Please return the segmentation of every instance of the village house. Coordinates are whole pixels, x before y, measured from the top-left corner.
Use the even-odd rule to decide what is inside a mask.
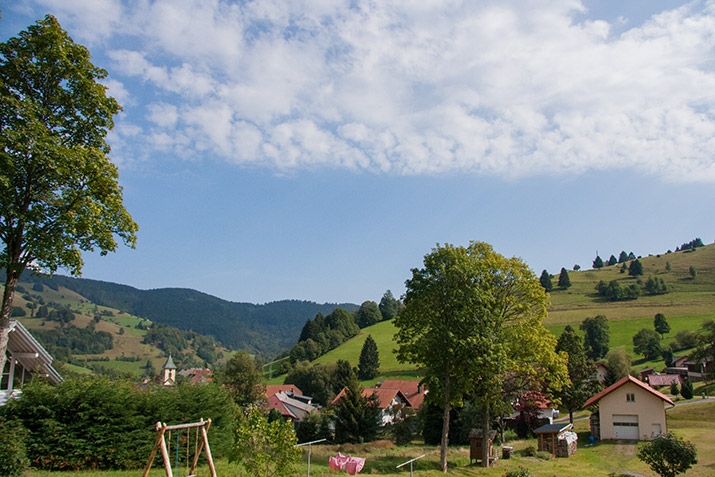
[[[284,419],[289,419],[295,424],[301,422],[312,413],[319,410],[318,406],[312,404],[312,397],[303,395],[300,389],[294,385],[268,385],[264,394],[267,399],[267,406],[278,411]]]
[[[399,389],[409,401],[412,408],[416,411],[420,408],[428,392],[425,386],[421,384],[419,380],[386,380],[381,383],[378,383],[377,387],[384,389]]]
[[[610,439],[649,440],[658,435],[668,432],[667,428],[665,404],[675,405],[668,397],[635,378],[627,376],[587,400],[583,407],[585,409],[596,404],[600,405],[598,411],[591,415],[591,431],[594,438],[603,440]]]
[[[55,385],[61,382],[62,378],[52,366],[53,358],[21,323],[15,320],[10,320],[7,350],[7,357],[0,381],[0,405],[4,404],[7,400],[19,397],[23,384],[30,381],[36,377],[43,377],[50,383]]]
[[[362,389],[362,397],[369,398],[375,395],[377,402],[377,406],[380,410],[380,425],[383,426],[392,423],[392,412],[396,406],[400,405],[411,408],[412,406],[408,398],[399,389],[376,387],[371,387]],[[345,394],[347,388],[343,388],[330,405],[336,405]]]

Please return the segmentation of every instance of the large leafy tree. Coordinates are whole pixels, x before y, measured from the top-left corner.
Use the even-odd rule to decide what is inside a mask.
[[[371,335],[368,335],[364,343],[359,357],[358,376],[361,380],[368,380],[377,377],[379,370],[379,354],[376,342]]]
[[[106,77],[106,71],[91,64],[89,50],[73,42],[54,17],[48,15],[18,35],[0,44],[0,237],[2,241],[0,264],[7,272],[0,316],[0,370],[4,366],[13,296],[20,275],[29,265],[50,273],[64,267],[77,276],[82,268],[81,252],[98,249],[102,254],[116,250],[118,237],[127,245],[134,246],[137,227],[123,205],[122,189],[118,184],[117,168],[108,159],[109,147],[105,138],[113,126],[113,116],[121,109],[115,99],[106,95],[106,88],[98,81]]]
[[[588,317],[581,323],[580,328],[584,333],[584,348],[587,356],[591,359],[595,361],[603,357],[607,354],[609,349],[610,335],[607,318],[603,315],[598,315],[594,317]]]
[[[383,295],[379,303],[379,307],[383,320],[387,321],[393,319],[399,314],[401,303],[398,299],[395,298],[390,290],[387,290]]]
[[[265,387],[261,370],[247,352],[241,351],[233,355],[224,368],[217,373],[218,381],[230,391],[231,395],[236,403],[241,406],[247,406],[255,403],[262,399],[264,395]]]
[[[412,278],[406,281],[405,308],[394,321],[398,330],[395,339],[398,346],[396,353],[399,361],[415,363],[423,368],[424,378],[434,399],[441,400],[443,415],[440,464],[443,471],[447,470],[447,447],[449,432],[449,416],[452,405],[459,404],[467,393],[478,394],[484,414],[484,426],[488,431],[490,408],[500,402],[504,380],[510,373],[550,382],[557,388],[566,380],[565,359],[554,352],[555,340],[541,324],[546,312],[546,293],[533,273],[520,259],[503,257],[485,243],[471,242],[467,248],[450,245],[438,246],[425,256],[423,268],[412,270]],[[489,459],[482,459],[487,466]]]
[[[635,353],[641,354],[648,360],[655,360],[662,354],[662,348],[660,342],[660,336],[655,330],[643,328],[634,335],[632,339]]]
[[[571,326],[567,325],[557,341],[556,352],[565,352],[568,356],[567,365],[570,383],[562,388],[557,394],[568,411],[570,421],[573,425],[573,412],[581,408],[588,398],[598,392],[600,385],[597,380],[592,379],[596,372],[594,362],[587,357],[583,348],[582,339]]]
[[[377,303],[368,300],[362,303],[355,316],[355,322],[359,328],[364,328],[375,324],[382,321],[382,315]]]

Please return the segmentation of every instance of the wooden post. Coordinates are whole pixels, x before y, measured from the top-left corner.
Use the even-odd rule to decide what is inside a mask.
[[[153,448],[150,455],[148,463],[144,470],[143,477],[147,477],[161,442],[163,440],[163,436],[166,429],[166,425],[162,425],[162,422],[156,422],[156,429],[159,433],[156,440]]]
[[[208,462],[212,477],[216,477],[216,473],[211,453],[207,435],[207,431],[206,427],[210,426],[211,420],[212,419],[208,418],[207,426],[202,427],[201,426],[201,430],[204,446],[205,444],[205,450],[207,457]]]
[[[193,428],[201,428],[202,440],[198,447],[189,473],[192,475],[197,465],[198,459],[202,449],[205,448],[208,463],[212,477],[216,477],[216,473],[209,446],[207,433],[211,423],[211,418],[206,421],[200,418],[200,422],[194,423],[169,426],[161,422],[157,422],[156,427],[158,434],[154,447],[150,455],[148,463],[144,471],[143,477],[147,477],[158,449],[161,448],[162,456],[164,460],[164,465],[167,477],[173,477],[169,453],[166,443],[165,436],[166,431],[186,429]],[[188,455],[187,457],[187,465],[188,463]]]

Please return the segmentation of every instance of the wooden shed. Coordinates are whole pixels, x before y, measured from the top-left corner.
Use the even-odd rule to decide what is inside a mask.
[[[470,432],[470,464],[482,460],[482,447],[483,429],[472,429]],[[490,461],[496,459],[496,455],[492,445],[496,436],[496,430],[489,430],[489,451]]]
[[[577,435],[571,431],[574,425],[566,423],[564,424],[549,424],[542,426],[534,431],[538,439],[538,451],[543,451],[548,452],[557,457],[568,457],[576,453],[577,445]]]

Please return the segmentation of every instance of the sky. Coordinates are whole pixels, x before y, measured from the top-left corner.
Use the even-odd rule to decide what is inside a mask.
[[[232,301],[258,303],[289,299],[336,303],[378,301],[387,289],[401,296],[406,281],[436,244],[468,245],[471,240],[488,242],[502,255],[520,257],[539,275],[544,268],[553,274],[577,264],[589,269],[597,252],[604,259],[623,250],[640,256],[665,252],[697,237],[712,244],[715,234],[715,1],[620,0],[616,1],[346,0],[1,0],[0,42],[12,37],[49,13],[55,16],[74,41],[89,48],[95,64],[109,72],[103,83],[123,107],[109,136],[111,160],[118,166],[125,205],[139,227],[136,249],[122,247],[111,255],[84,254],[83,277],[145,288],[188,287]]]

